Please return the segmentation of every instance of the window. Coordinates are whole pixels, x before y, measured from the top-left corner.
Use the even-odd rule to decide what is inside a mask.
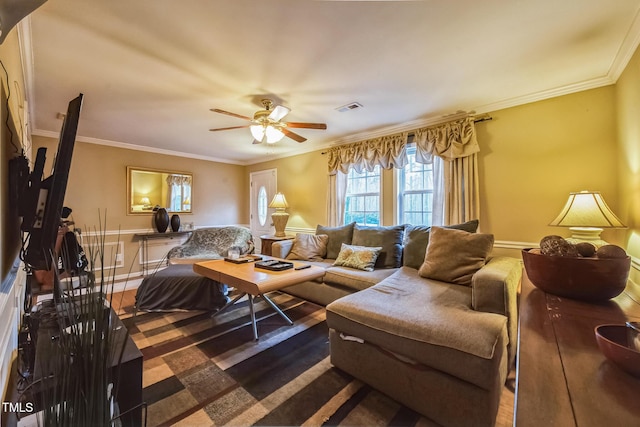
[[[373,172],[364,171],[360,174],[351,168],[348,174],[345,201],[345,214],[344,223],[347,224],[355,221],[357,224],[365,226],[376,226],[381,224],[380,206],[381,204],[381,170],[379,166],[376,166]]]
[[[408,164],[402,169],[398,170],[398,216],[400,224],[431,225],[433,218],[433,193],[434,187],[433,164],[424,164],[416,162],[416,151],[415,144],[407,147]]]
[[[260,225],[263,226],[266,224],[267,216],[267,206],[268,208],[267,199],[267,194],[265,186],[261,186],[258,195],[257,205],[258,213],[258,217]]]

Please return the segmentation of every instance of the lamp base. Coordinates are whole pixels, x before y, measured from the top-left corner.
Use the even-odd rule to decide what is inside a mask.
[[[289,215],[287,212],[281,211],[277,211],[272,214],[272,218],[273,224],[275,228],[275,237],[286,237],[285,230],[286,225],[288,221]]]
[[[590,227],[569,227],[572,234],[569,238],[565,239],[570,243],[575,244],[579,243],[586,242],[593,244],[597,249],[603,246],[609,244],[600,238],[600,234],[603,230],[602,228]]]

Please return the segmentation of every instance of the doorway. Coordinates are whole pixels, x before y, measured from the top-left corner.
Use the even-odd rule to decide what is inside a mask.
[[[273,209],[267,206],[273,198],[277,191],[277,169],[266,170],[250,173],[250,229],[254,239],[257,252],[262,246],[260,236],[265,235],[274,235],[274,230],[271,216]]]

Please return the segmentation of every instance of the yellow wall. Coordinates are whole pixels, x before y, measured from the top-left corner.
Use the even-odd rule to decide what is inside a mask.
[[[555,234],[567,237],[571,234],[567,229],[547,226],[558,214],[572,191],[591,190],[600,191],[614,212],[620,212],[616,175],[617,161],[613,85],[493,112],[493,120],[476,125],[481,151],[479,155],[482,229],[495,235],[496,240],[537,243],[544,235]],[[601,236],[611,242],[621,242],[621,234],[606,229]]]
[[[634,282],[640,285],[640,277],[638,261],[640,257],[640,119],[640,49],[635,54],[617,83],[616,88],[616,106],[618,121],[618,131],[619,149],[617,163],[617,175],[619,183],[618,194],[620,199],[619,210],[620,218],[628,227],[624,235],[624,242],[629,254],[635,258],[631,272],[631,276]]]
[[[73,210],[72,218],[76,226],[86,230],[100,229],[99,210],[103,219],[106,211],[106,229],[113,235],[111,239],[117,239],[117,229],[121,232],[120,240],[125,243],[124,266],[115,273],[119,275],[138,270],[138,243],[134,241],[133,234],[153,231],[152,215],[127,215],[126,166],[183,171],[193,173],[192,212],[180,214],[182,223],[193,222],[196,227],[248,223],[247,202],[248,181],[243,166],[150,153],[87,143],[77,141],[75,145],[64,204]],[[49,175],[58,144],[56,139],[35,136],[33,140],[34,150],[42,146],[47,147],[47,164],[45,168],[45,176]]]
[[[256,164],[246,167],[246,176],[248,181],[250,173],[263,170],[277,169],[277,190],[284,194],[290,207],[286,210],[290,215],[286,228],[303,229],[315,229],[317,224],[326,224],[327,180],[328,182],[326,155],[322,155],[320,151],[314,152]]]
[[[19,232],[20,222],[14,204],[10,204],[8,189],[8,160],[20,154],[22,147],[22,127],[20,123],[25,117],[24,85],[23,74],[19,50],[17,31],[10,32],[0,48],[0,58],[6,70],[0,69],[0,78],[2,82],[1,111],[1,124],[0,138],[1,142],[0,157],[0,170],[2,186],[0,193],[0,211],[2,215],[0,238],[0,268],[3,280],[18,254],[20,238]],[[6,96],[10,97],[8,103],[9,110],[6,109]],[[9,123],[10,131],[4,124]]]
[[[570,192],[586,189],[601,191],[611,208],[617,212],[619,207],[616,171],[617,165],[614,99],[614,86],[606,87],[492,112],[493,120],[477,124],[477,131],[481,152],[479,156],[481,204],[481,227],[483,232],[493,233],[499,245],[507,246],[518,243],[535,244],[544,236],[550,234],[570,235],[568,230],[547,225],[560,212]],[[326,224],[327,160],[319,151],[308,154],[256,164],[247,168],[247,177],[250,172],[274,168],[278,169],[278,190],[284,192],[290,205],[288,228],[314,228],[318,224]],[[393,222],[393,175],[391,171],[384,171],[383,224],[388,225]],[[622,236],[619,232],[605,231],[602,236],[612,242],[621,242]],[[511,250],[509,254],[518,256],[518,250]]]

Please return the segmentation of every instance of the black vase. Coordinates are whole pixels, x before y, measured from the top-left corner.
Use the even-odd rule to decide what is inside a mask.
[[[154,217],[154,221],[156,228],[158,232],[163,233],[167,230],[170,221],[168,213],[165,208],[160,208],[155,211]]]
[[[175,214],[171,216],[171,221],[170,219],[171,227],[172,231],[175,232],[179,231],[180,225],[180,218],[178,214]]]

